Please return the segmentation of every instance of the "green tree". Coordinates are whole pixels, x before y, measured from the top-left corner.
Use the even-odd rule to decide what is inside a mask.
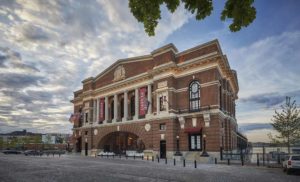
[[[290,149],[291,145],[296,143],[296,142],[300,140],[300,118],[299,113],[300,115],[300,110],[297,109],[296,101],[295,100],[291,102],[290,97],[286,97],[286,101],[284,105],[280,105],[282,110],[280,113],[275,110],[275,115],[273,115],[272,123],[271,124],[273,127],[279,134],[274,137],[273,138],[271,134],[270,137],[273,141],[277,143],[281,143],[285,144],[288,148],[288,152],[290,153]]]
[[[185,9],[195,15],[196,20],[201,20],[212,14],[213,6],[212,0],[133,0],[129,0],[129,7],[131,12],[138,21],[144,24],[145,32],[150,36],[155,36],[155,29],[158,23],[158,20],[161,19],[161,14],[160,5],[165,4],[168,10],[173,14],[180,4],[180,1],[184,4]],[[221,14],[221,20],[224,21],[227,19],[232,19],[232,23],[229,25],[229,29],[233,32],[239,31],[242,27],[246,27],[253,22],[256,17],[256,10],[253,4],[254,0],[227,0],[224,8]]]

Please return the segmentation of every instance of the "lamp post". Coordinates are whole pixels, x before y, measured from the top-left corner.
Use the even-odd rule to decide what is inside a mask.
[[[176,138],[177,150],[176,148],[175,156],[181,156],[182,155],[180,151],[179,150],[179,135],[177,135]]]
[[[203,134],[203,151],[201,155],[203,157],[208,157],[209,156],[207,152],[206,151],[206,136],[207,135]]]

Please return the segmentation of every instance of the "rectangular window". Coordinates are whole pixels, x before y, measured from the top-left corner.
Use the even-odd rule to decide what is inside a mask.
[[[88,122],[88,113],[85,113],[85,122]]]
[[[166,102],[166,96],[161,96],[159,99],[160,111],[166,111],[166,104],[167,100]]]
[[[199,134],[190,134],[189,137],[189,147],[190,151],[198,151],[202,150],[201,141],[201,135]]]
[[[166,125],[164,124],[160,124],[160,130],[161,130],[165,131],[166,129]]]
[[[194,150],[195,150],[195,136],[191,136],[191,149]]]
[[[200,139],[200,135],[197,135],[196,140],[197,151],[198,149],[199,151],[201,147],[200,146],[201,142]]]
[[[85,135],[88,135],[88,131],[85,131]]]

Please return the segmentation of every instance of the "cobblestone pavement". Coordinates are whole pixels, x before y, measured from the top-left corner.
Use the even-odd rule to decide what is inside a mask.
[[[298,174],[286,175],[281,169],[260,167],[234,166],[203,164],[198,164],[197,169],[194,168],[192,164],[187,163],[185,168],[178,163],[174,167],[172,161],[168,161],[167,165],[163,159],[160,163],[138,159],[138,160],[119,158],[110,159],[97,157],[98,158],[89,157],[68,155],[51,157],[44,156],[40,157],[35,156],[13,155],[8,155],[0,154],[0,182],[12,182],[19,181],[30,182],[65,181],[138,181],[145,181],[149,182],[154,181],[195,181],[199,182],[206,181],[253,181],[257,182],[264,181],[282,181],[286,182],[291,181],[299,181],[300,175]]]

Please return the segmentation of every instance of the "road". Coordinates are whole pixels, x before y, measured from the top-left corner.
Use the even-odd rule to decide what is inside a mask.
[[[111,159],[96,157],[98,158],[89,157],[68,155],[51,157],[41,156],[43,157],[18,155],[8,155],[0,154],[0,182],[29,182],[76,181],[135,181],[145,181],[149,182],[156,181],[186,181],[190,182],[209,181],[251,181],[255,182],[266,181],[282,181],[286,182],[291,181],[299,181],[300,177],[299,174],[287,175],[283,173],[281,169],[260,167],[234,166],[206,164],[198,164],[197,169],[194,168],[192,164],[188,164],[185,168],[180,165],[174,166],[171,161],[166,165],[163,160],[159,163],[150,161],[127,159]]]

